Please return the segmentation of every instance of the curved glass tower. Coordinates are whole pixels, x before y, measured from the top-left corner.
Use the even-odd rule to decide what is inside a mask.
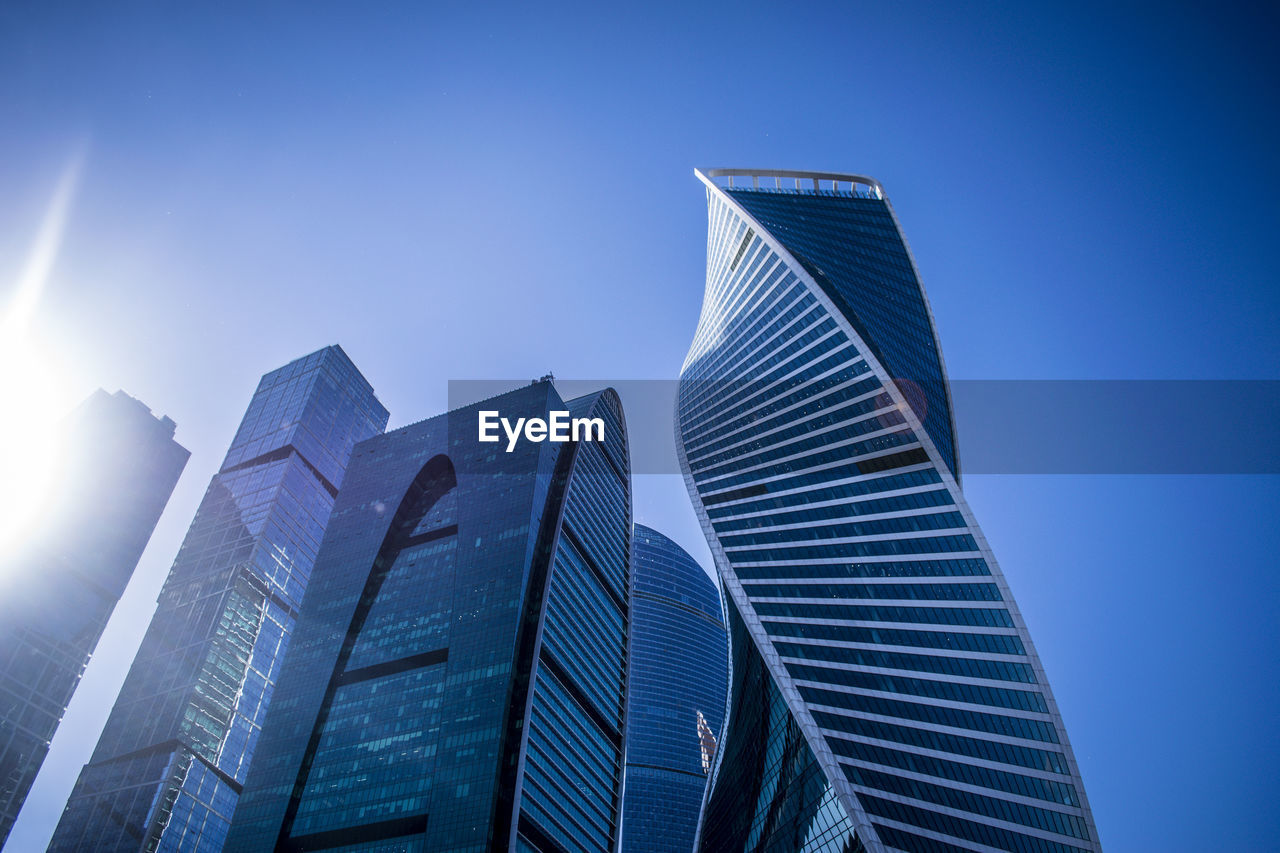
[[[334,851],[606,853],[617,845],[623,776],[630,579],[630,467],[623,411],[616,393],[607,390],[563,403],[549,381],[540,383],[391,432],[358,445],[320,550],[296,634],[224,850]],[[521,441],[510,452],[476,440],[478,409],[546,419],[553,410],[603,421],[603,440],[562,443]]]
[[[723,169],[696,172],[709,193],[707,287],[698,329],[681,373],[676,429],[681,466],[726,592],[732,653],[729,719],[700,826],[700,851],[936,851],[1007,850],[1076,853],[1100,849],[1076,763],[1048,683],[1016,604],[962,493],[949,391],[933,321],[909,248],[878,181],[844,174]]]
[[[633,616],[622,853],[688,853],[692,849],[699,811],[707,782],[707,765],[715,749],[714,736],[721,731],[727,688],[727,638],[718,590],[701,566],[683,548],[653,529],[637,524],[633,533]]]

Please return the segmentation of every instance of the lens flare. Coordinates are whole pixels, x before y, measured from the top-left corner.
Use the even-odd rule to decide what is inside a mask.
[[[58,473],[58,440],[53,421],[67,408],[68,398],[66,385],[52,368],[52,361],[30,337],[28,330],[55,262],[84,160],[83,149],[74,156],[63,171],[43,219],[30,254],[0,318],[0,401],[4,402],[0,420],[0,558],[7,558],[19,550],[41,519]]]

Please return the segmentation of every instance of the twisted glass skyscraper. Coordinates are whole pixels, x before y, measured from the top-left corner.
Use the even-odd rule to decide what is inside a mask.
[[[654,529],[636,524],[633,537],[633,623],[622,853],[689,853],[692,847],[707,778],[703,759],[713,754],[714,733],[720,732],[727,692],[727,640],[718,590],[701,566],[681,547]],[[706,750],[700,736],[707,732]]]
[[[1075,853],[1100,849],[1077,766],[1044,673],[1011,593],[962,494],[948,386],[932,318],[910,251],[879,183],[866,177],[820,173],[714,170],[698,173],[708,192],[709,218],[706,290],[700,321],[682,372],[676,430],[681,465],[728,597],[732,666],[729,720],[699,832],[702,851],[933,851],[1008,850]]]
[[[389,414],[340,347],[332,346],[290,363],[262,378],[220,469],[211,482],[160,595],[158,607],[88,765],[82,770],[49,848],[55,851],[220,851],[255,748],[319,545],[354,443],[383,431]]]
[[[324,542],[258,752],[227,841],[227,851],[307,850],[312,851],[609,853],[617,844],[623,772],[629,625],[631,505],[629,452],[620,400],[611,389],[562,403],[551,382],[544,381],[374,438],[357,447]],[[563,443],[518,441],[511,450],[476,440],[481,409],[512,418],[547,418],[554,410],[603,421],[602,440]]]
[[[87,662],[132,574],[188,459],[190,453],[174,440],[175,424],[170,418],[155,418],[144,404],[120,391],[110,395],[99,389],[68,418],[60,432],[59,453],[61,464],[50,506],[26,533],[23,549],[0,560],[0,848],[4,845]]]

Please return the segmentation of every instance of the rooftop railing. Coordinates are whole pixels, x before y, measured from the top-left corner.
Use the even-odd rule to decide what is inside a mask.
[[[706,179],[722,188],[843,195],[884,199],[883,187],[874,179],[864,176],[839,173],[785,170],[764,170],[720,168],[698,170]]]

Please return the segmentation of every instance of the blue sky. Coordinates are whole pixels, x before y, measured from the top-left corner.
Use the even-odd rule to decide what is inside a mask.
[[[957,379],[1280,379],[1280,268],[1274,250],[1280,182],[1275,11],[1214,5],[1076,3],[1052,11],[1025,4],[642,4],[332,4],[203,9],[159,3],[17,3],[0,5],[0,300],[8,301],[59,177],[79,151],[84,164],[60,250],[30,330],[72,403],[98,386],[124,389],[173,419],[193,458],[77,694],[10,844],[16,851],[40,847],[98,733],[185,529],[261,373],[326,344],[340,342],[377,389],[396,427],[444,410],[449,380],[560,377],[658,379],[675,377],[697,320],[704,273],[705,203],[694,165],[843,170],[879,178],[893,202],[925,279],[950,374]],[[1261,476],[975,476],[964,489],[1014,589],[1052,681],[1079,759],[1103,843],[1110,850],[1268,849],[1280,835],[1277,728],[1280,478]],[[637,477],[636,516],[706,560],[706,551],[678,477]],[[1226,423],[1204,442],[1230,442],[1239,430]]]

